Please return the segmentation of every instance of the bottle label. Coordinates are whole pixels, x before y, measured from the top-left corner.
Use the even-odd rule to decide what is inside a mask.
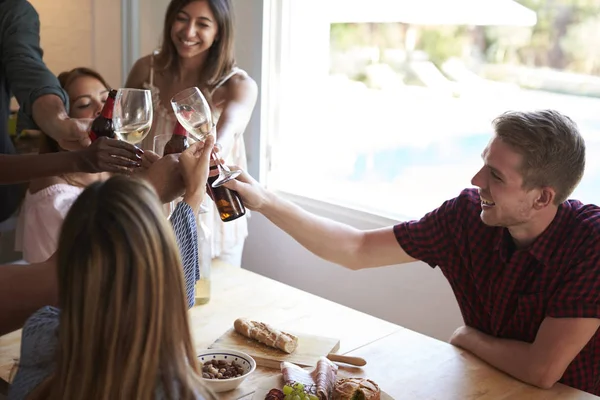
[[[112,90],[109,94],[105,103],[104,107],[102,108],[101,115],[106,118],[108,119],[112,119],[113,115],[114,105],[116,93],[116,91]]]

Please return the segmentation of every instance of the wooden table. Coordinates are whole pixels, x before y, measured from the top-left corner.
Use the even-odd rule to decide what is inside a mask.
[[[558,384],[552,390],[541,390],[520,382],[498,371],[467,353],[448,344],[291,287],[243,269],[215,263],[213,270],[212,300],[207,304],[189,310],[195,343],[198,350],[206,348],[230,327],[236,318],[245,316],[258,320],[264,320],[282,328],[339,338],[341,343],[339,353],[363,357],[369,362],[364,368],[340,367],[344,371],[374,379],[392,398],[413,400],[422,399],[458,400],[551,399],[600,399],[595,396]],[[10,370],[19,353],[20,331],[0,337],[0,380],[8,381]],[[263,379],[278,374],[277,370],[258,367],[254,374],[243,382],[239,389],[218,395],[223,399],[251,399],[258,382]]]

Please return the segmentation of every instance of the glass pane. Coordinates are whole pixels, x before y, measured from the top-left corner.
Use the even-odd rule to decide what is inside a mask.
[[[587,144],[587,169],[583,180],[572,196],[586,202],[598,202],[597,188],[600,184],[600,55],[595,38],[600,40],[600,2],[562,1],[560,7],[551,8],[547,3],[522,0],[522,4],[537,12],[537,23],[532,26],[411,25],[403,23],[336,23],[330,25],[329,50],[329,59],[312,58],[309,62],[329,64],[329,74],[322,80],[316,76],[293,76],[305,85],[317,82],[309,102],[302,96],[287,96],[287,109],[280,117],[280,135],[273,148],[276,157],[277,189],[351,206],[380,214],[416,218],[435,208],[470,185],[470,178],[482,167],[481,153],[492,135],[492,119],[505,111],[553,108],[566,114],[578,124]],[[564,18],[566,12],[578,18]]]

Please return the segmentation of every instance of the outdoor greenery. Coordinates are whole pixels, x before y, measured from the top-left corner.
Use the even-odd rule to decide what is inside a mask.
[[[451,57],[475,59],[483,63],[513,65],[534,68],[546,67],[551,69],[582,74],[600,76],[600,0],[515,0],[537,13],[538,21],[534,27],[449,26],[416,26],[410,27],[417,34],[412,52],[420,52],[428,56],[428,60],[439,66]],[[333,52],[345,52],[353,48],[369,46],[379,48],[382,55],[385,49],[406,49],[408,26],[401,23],[369,24],[332,24],[331,29],[331,43]],[[375,61],[385,62],[384,58]]]

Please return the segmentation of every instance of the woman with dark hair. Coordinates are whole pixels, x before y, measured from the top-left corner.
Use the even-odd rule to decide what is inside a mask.
[[[53,176],[34,180],[30,183],[20,212],[16,235],[16,250],[22,251],[24,260],[31,264],[46,261],[57,249],[60,229],[66,214],[74,202],[84,189],[92,183],[110,178],[110,173],[90,173],[78,172]],[[92,119],[99,115],[107,98],[110,86],[98,72],[88,68],[80,67],[60,74],[57,78],[69,97],[71,118]],[[183,187],[176,157],[169,157],[152,163],[152,152],[147,151],[141,160],[142,168],[136,169],[135,174],[143,176],[153,184],[162,202],[168,202],[182,193]],[[57,142],[48,136],[43,135],[40,153],[57,153],[63,151]]]
[[[220,155],[226,162],[243,168],[247,166],[243,134],[255,105],[257,96],[257,84],[247,73],[236,66],[233,51],[234,36],[232,7],[229,0],[172,0],[167,7],[165,18],[162,42],[160,49],[136,62],[128,77],[126,87],[151,89],[154,97],[154,120],[151,132],[141,145],[143,149],[152,149],[154,136],[162,134],[172,134],[176,119],[170,104],[170,99],[179,92],[190,87],[199,87],[211,104],[216,125],[216,144],[220,149]],[[240,265],[244,242],[248,232],[246,216],[223,224],[212,202],[209,207],[209,212],[201,215],[202,220],[212,231],[212,255],[232,265]]]
[[[93,173],[75,172],[60,175],[37,179],[30,182],[20,213],[16,236],[16,249],[23,252],[23,259],[29,263],[38,263],[46,260],[56,251],[60,229],[65,216],[71,206],[83,190],[91,183],[107,179],[110,173]],[[110,87],[99,73],[89,68],[76,68],[70,71],[61,73],[58,77],[61,86],[68,94],[70,105],[69,117],[73,118],[92,119],[99,115],[108,95]],[[43,135],[40,153],[56,153],[63,151],[55,140],[47,135]]]

